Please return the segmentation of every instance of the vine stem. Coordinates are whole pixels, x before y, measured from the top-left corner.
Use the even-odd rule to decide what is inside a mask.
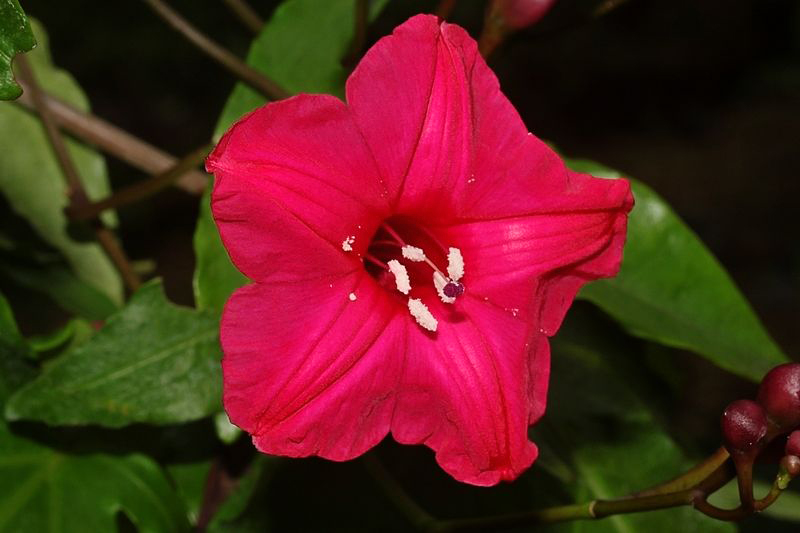
[[[82,183],[78,172],[59,129],[44,100],[42,92],[27,58],[23,54],[16,57],[16,63],[23,77],[27,82],[28,89],[34,104],[40,116],[47,137],[52,147],[68,187],[69,206],[75,206],[85,205],[90,202]],[[99,218],[95,217],[91,222],[97,241],[116,267],[129,291],[134,292],[142,283],[133,269],[124,251],[112,233]]]
[[[110,196],[102,200],[67,208],[67,214],[74,220],[85,220],[94,218],[106,210],[135,202],[153,194],[168,186],[188,170],[202,163],[214,145],[210,144],[205,144],[187,155],[166,171],[151,178],[115,192]]]
[[[244,0],[223,0],[227,7],[236,15],[240,22],[255,34],[259,34],[264,24],[264,22],[255,10]]]
[[[269,100],[278,100],[291,96],[288,92],[274,81],[250,66],[223,47],[212,40],[192,25],[178,13],[161,0],[143,0],[158,16],[195,46],[246,83],[265,95]]]
[[[83,112],[40,90],[40,95],[45,107],[58,126],[68,133],[81,140],[93,145],[127,163],[149,174],[154,175],[166,172],[178,162],[176,158],[104,120],[92,114]],[[204,173],[194,170],[189,170],[175,180],[175,185],[192,194],[202,194],[208,183],[208,178]],[[41,115],[33,101],[28,85],[24,80],[18,80],[25,91],[14,103],[31,112]]]
[[[474,518],[439,520],[431,515],[412,499],[375,456],[369,455],[363,458],[367,469],[394,503],[418,529],[435,533],[450,533],[466,531],[500,530],[509,528],[584,519],[598,519],[614,515],[624,514],[689,505],[697,507],[700,511],[713,516],[730,511],[721,510],[706,502],[707,496],[720,488],[735,477],[735,471],[724,455],[718,451],[708,459],[682,476],[648,490],[618,499],[608,500],[599,499],[581,503],[557,506],[514,514]]]

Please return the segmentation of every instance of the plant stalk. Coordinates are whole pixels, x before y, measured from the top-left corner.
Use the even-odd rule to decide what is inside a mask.
[[[76,167],[54,118],[50,112],[44,100],[43,95],[32,68],[24,54],[16,57],[16,63],[26,83],[33,102],[38,112],[45,130],[46,135],[54,151],[57,160],[68,186],[69,206],[75,206],[85,205],[90,202],[82,183]],[[124,251],[112,233],[99,218],[95,217],[91,222],[97,241],[116,267],[129,291],[134,292],[142,283],[133,269]]]
[[[147,197],[167,187],[188,170],[201,164],[213,147],[213,144],[206,144],[188,154],[165,172],[115,192],[110,196],[102,200],[67,208],[67,214],[74,220],[84,220],[91,219],[99,215],[103,211],[132,203]]]
[[[237,57],[229,51],[206,36],[165,3],[161,0],[143,0],[155,13],[191,43],[232,73],[271,100],[279,100],[291,96],[288,92],[275,82]]]
[[[162,174],[178,163],[176,158],[104,120],[96,116],[79,110],[40,90],[42,101],[57,125],[66,132],[83,141],[93,145],[127,163],[151,175]],[[209,181],[204,173],[194,170],[189,170],[175,180],[175,185],[192,194],[202,194]],[[25,80],[18,80],[25,91],[14,103],[29,111],[39,114]]]
[[[240,22],[256,35],[259,34],[264,24],[264,22],[255,10],[244,0],[222,0],[232,12],[236,15]]]

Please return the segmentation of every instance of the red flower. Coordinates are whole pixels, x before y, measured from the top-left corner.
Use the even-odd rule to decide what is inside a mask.
[[[527,439],[527,428],[544,413],[549,369],[548,336],[554,334],[579,287],[589,280],[614,275],[619,268],[631,196],[627,181],[599,179],[571,172],[548,147],[527,130],[464,30],[429,16],[415,16],[379,42],[365,56],[347,82],[347,104],[329,95],[301,95],[268,105],[246,116],[228,131],[206,163],[216,177],[211,206],[223,240],[236,266],[254,282],[233,294],[222,317],[224,404],[232,422],[252,434],[257,449],[272,454],[348,460],[365,452],[391,432],[397,442],[431,446],[440,465],[456,479],[481,486],[516,478],[537,456],[537,447]]]

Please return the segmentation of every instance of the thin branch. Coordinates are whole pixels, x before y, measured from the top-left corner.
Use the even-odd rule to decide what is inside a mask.
[[[178,162],[176,158],[96,116],[79,110],[45,93],[40,91],[45,106],[59,127],[81,140],[94,145],[102,150],[151,175],[163,173],[173,167]],[[192,194],[202,194],[208,182],[207,175],[195,170],[189,170],[177,179],[175,185]],[[30,93],[24,80],[19,80],[25,91],[22,96],[13,102],[30,111],[38,113]]]
[[[277,100],[287,98],[290,94],[278,84],[244,62],[229,51],[218,44],[202,33],[179,14],[161,0],[143,0],[156,14],[198,48],[242,80],[265,95],[269,100]]]
[[[244,0],[222,0],[227,6],[237,17],[241,23],[257,35],[261,32],[264,22],[255,10]]]
[[[66,145],[59,129],[43,98],[43,94],[27,59],[23,54],[16,58],[16,63],[23,78],[27,81],[28,90],[41,118],[48,139],[53,149],[68,186],[68,193],[71,206],[85,205],[89,200],[84,188],[77,170],[67,149]],[[134,271],[123,250],[112,233],[99,218],[96,218],[91,222],[98,242],[120,273],[125,284],[130,291],[135,291],[141,283],[138,276]]]
[[[633,494],[633,496],[645,496],[675,492],[687,489],[695,486],[715,471],[727,461],[730,456],[728,452],[724,447],[720,447],[710,456],[683,474],[673,479],[650,488]]]
[[[68,208],[66,213],[74,220],[82,220],[91,219],[108,209],[114,208],[132,203],[154,194],[172,184],[179,176],[183,175],[186,171],[199,165],[213,148],[213,144],[206,144],[190,153],[165,172],[115,192],[110,196],[102,200]]]

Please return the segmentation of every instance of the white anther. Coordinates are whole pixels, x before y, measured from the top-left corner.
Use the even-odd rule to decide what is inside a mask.
[[[411,288],[409,276],[406,268],[397,260],[394,259],[387,262],[390,271],[394,276],[397,290],[404,294],[408,294]]]
[[[438,325],[438,321],[433,316],[425,304],[419,299],[414,299],[412,298],[408,300],[408,307],[410,312],[420,326],[429,331],[436,332]]]
[[[425,261],[426,257],[424,251],[420,248],[414,246],[408,245],[404,245],[401,250],[403,257],[411,261],[416,262],[421,262]]]
[[[346,238],[342,243],[342,248],[345,252],[349,252],[353,250],[352,245],[353,244],[355,240],[355,236],[351,235]]]
[[[351,292],[348,297],[350,301],[356,301],[357,297],[355,293]]]
[[[433,282],[438,294],[440,298],[444,303],[451,304],[455,302],[455,297],[448,297],[444,292],[444,288],[447,284],[450,281],[437,271],[433,272]]]
[[[460,249],[454,247],[450,247],[448,253],[448,262],[447,271],[449,278],[453,281],[459,281],[464,274],[464,261]]]

